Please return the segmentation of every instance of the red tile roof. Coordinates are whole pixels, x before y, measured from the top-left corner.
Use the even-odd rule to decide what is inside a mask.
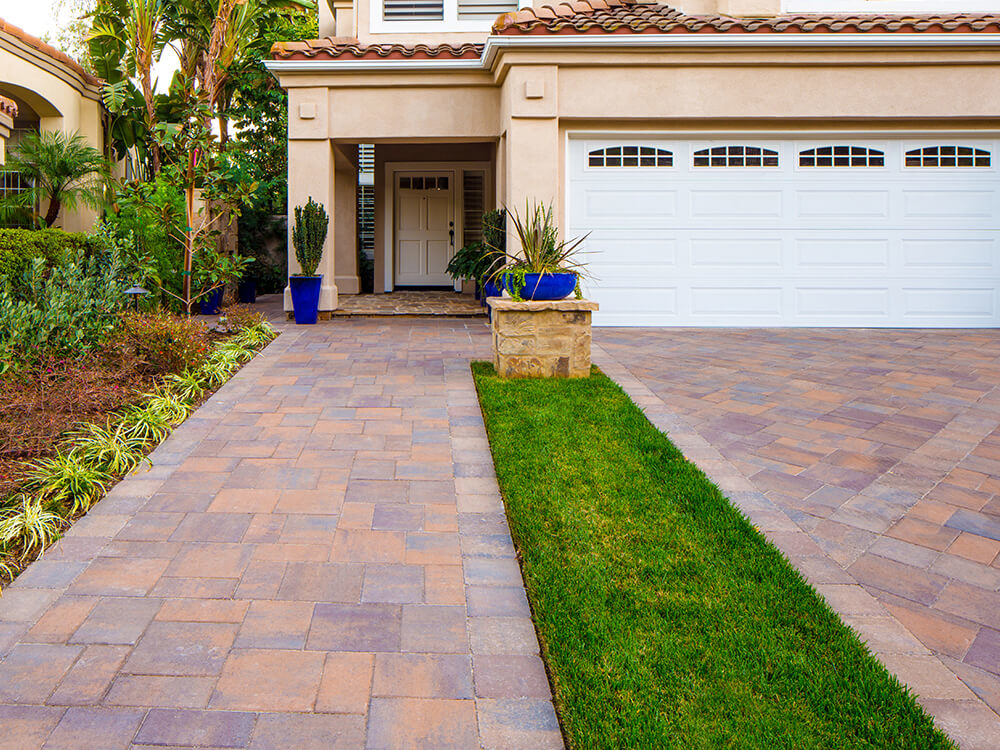
[[[477,59],[482,55],[483,44],[441,45],[420,45],[386,44],[364,45],[355,39],[343,38],[327,38],[302,42],[278,42],[271,48],[272,58],[294,60],[313,59],[319,57],[337,59]]]
[[[84,83],[93,86],[101,85],[101,80],[88,72],[75,60],[66,54],[19,28],[0,18],[0,32],[11,35],[22,43],[32,48],[58,62],[80,76]]]
[[[0,96],[0,113],[7,115],[11,118],[17,117],[18,108],[16,103],[10,99]]]
[[[737,18],[719,15],[687,15],[667,5],[638,2],[634,0],[579,0],[571,2],[524,9],[500,16],[493,27],[493,34],[506,34],[697,33],[844,33],[985,32],[1000,33],[1000,14],[912,15],[854,14],[798,14],[759,18]]]

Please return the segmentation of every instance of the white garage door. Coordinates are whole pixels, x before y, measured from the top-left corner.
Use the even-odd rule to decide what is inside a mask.
[[[571,139],[569,153],[569,237],[590,233],[585,256],[592,279],[584,286],[601,307],[595,325],[1000,327],[1000,201],[1000,143],[990,140],[803,140],[763,141],[743,138],[706,142],[632,139]]]

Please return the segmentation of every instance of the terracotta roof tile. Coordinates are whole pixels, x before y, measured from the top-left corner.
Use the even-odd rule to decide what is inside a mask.
[[[473,44],[451,45],[447,44],[435,45],[418,44],[414,45],[394,44],[383,44],[365,45],[355,39],[335,38],[328,38],[304,42],[279,42],[272,47],[271,54],[274,59],[294,59],[298,60],[319,58],[338,59],[477,59],[482,55],[483,44]]]
[[[0,113],[7,115],[11,118],[17,117],[18,108],[16,103],[13,100],[0,96]]]
[[[499,16],[493,27],[493,34],[652,33],[846,33],[918,33],[977,32],[1000,33],[1000,14],[958,14],[898,15],[870,14],[793,14],[762,18],[738,18],[719,15],[687,15],[667,5],[638,2],[634,0],[591,0],[523,9]]]
[[[6,33],[14,37],[24,44],[30,47],[60,63],[74,72],[88,85],[97,86],[101,85],[101,80],[87,71],[74,59],[57,49],[19,28],[0,18],[0,32]]]

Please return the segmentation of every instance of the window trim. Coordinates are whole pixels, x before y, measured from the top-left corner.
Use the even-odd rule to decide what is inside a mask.
[[[867,145],[855,143],[825,143],[799,148],[795,153],[796,163],[795,168],[807,170],[826,169],[834,170],[853,169],[886,169],[888,162],[888,154],[882,149]],[[862,158],[869,160],[873,158],[881,158],[882,165],[862,164],[835,164],[823,165],[802,163],[803,158],[811,158],[815,159],[826,158],[835,159],[839,156],[849,159]],[[865,150],[863,154],[850,153],[846,155],[833,153],[829,154],[820,154],[814,153],[820,149],[836,149],[838,148],[859,149]]]
[[[954,170],[958,169],[975,170],[992,169],[994,164],[992,151],[960,143],[940,143],[932,145],[915,146],[914,148],[903,148],[901,155],[901,169],[935,169]],[[966,148],[972,150],[971,154],[944,155],[953,156],[956,160],[960,157],[973,158],[973,165],[961,165],[923,164],[908,164],[910,160],[916,158],[922,162],[928,158],[935,158],[940,162],[942,155],[939,151],[943,148]],[[987,164],[975,164],[976,161],[983,158],[987,160]],[[938,151],[933,155],[924,153],[931,150]]]
[[[626,169],[663,169],[675,167],[676,154],[671,150],[647,143],[617,143],[586,150],[584,169],[613,169],[617,170]],[[627,157],[634,157],[639,163],[629,165],[621,164],[606,164],[608,158],[617,158],[623,161]],[[636,154],[613,154],[608,152],[614,149],[626,149],[636,148]],[[654,164],[642,164],[641,160],[653,158]],[[605,163],[599,164],[592,163],[596,158],[603,159]],[[642,154],[642,149],[650,149],[653,153]],[[662,158],[668,163],[659,163]]]
[[[460,20],[458,12],[458,0],[443,0],[443,20],[385,20],[383,0],[373,0],[369,5],[369,32],[375,34],[436,32],[434,33],[489,32],[496,18],[487,18],[472,20]],[[524,7],[526,0],[517,0],[519,7]]]
[[[771,147],[745,143],[731,142],[704,146],[691,150],[690,168],[694,170],[711,169],[761,169],[768,170],[782,168],[780,147]],[[762,162],[766,158],[774,158],[774,164],[747,165],[743,164],[715,164],[711,163],[715,159],[722,158],[729,159],[737,156],[744,159],[749,158],[760,158]],[[759,156],[755,154],[748,157],[745,152],[740,155],[727,153],[731,148],[752,148],[761,150]],[[713,154],[712,150],[723,148],[728,151],[724,156],[720,154]],[[709,158],[709,164],[697,164],[698,158]]]

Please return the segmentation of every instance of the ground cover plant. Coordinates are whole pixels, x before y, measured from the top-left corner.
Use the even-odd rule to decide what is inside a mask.
[[[7,372],[0,383],[0,587],[9,582],[122,478],[148,462],[147,455],[176,425],[276,335],[262,316],[234,306],[220,323],[222,330],[211,331],[201,322],[167,313],[106,313],[99,335],[73,342],[81,356],[52,347],[47,340],[17,356],[14,348],[0,346]],[[40,315],[43,324],[50,315]]]
[[[902,686],[877,661],[783,557],[645,417],[617,385],[596,371],[590,379],[500,380],[488,363],[474,363],[473,369],[497,473],[566,738],[572,748],[776,749],[851,748],[928,750],[954,747]]]

